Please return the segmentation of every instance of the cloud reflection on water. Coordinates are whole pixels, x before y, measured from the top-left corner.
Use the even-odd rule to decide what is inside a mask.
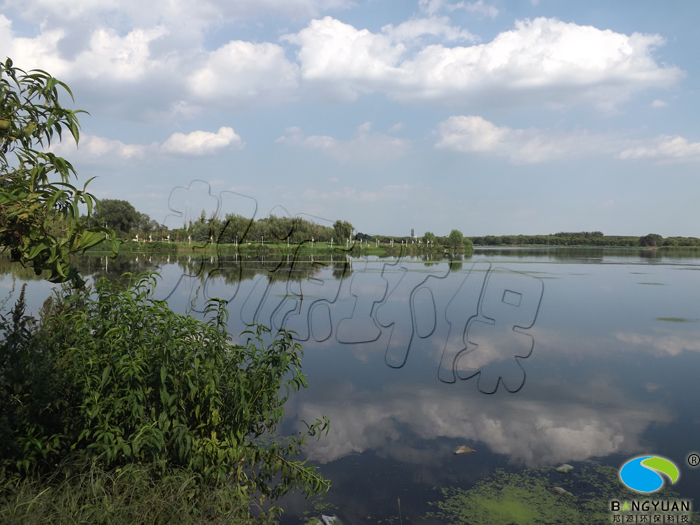
[[[395,383],[378,392],[359,388],[354,384],[346,381],[325,384],[321,393],[318,388],[298,399],[297,415],[299,419],[312,420],[320,413],[329,417],[332,426],[329,435],[308,445],[307,452],[310,459],[324,464],[348,454],[374,450],[378,455],[419,463],[437,461],[434,453],[421,442],[444,438],[483,443],[493,452],[507,456],[509,461],[535,467],[564,462],[581,461],[616,453],[631,454],[641,450],[640,437],[652,422],[669,423],[673,418],[661,405],[644,403],[630,398],[617,389],[601,381],[582,391],[567,390],[556,384],[540,385],[532,392],[536,397],[524,400],[522,396],[479,396],[467,401],[463,390],[440,385]],[[402,437],[407,427],[415,439]]]

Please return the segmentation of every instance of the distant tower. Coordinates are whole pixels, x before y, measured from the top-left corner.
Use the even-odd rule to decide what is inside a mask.
[[[413,227],[411,230],[411,237],[414,238],[415,238],[414,231]]]

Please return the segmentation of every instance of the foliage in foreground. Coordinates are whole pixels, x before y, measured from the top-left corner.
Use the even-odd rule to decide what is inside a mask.
[[[438,509],[427,516],[438,519],[443,523],[458,525],[499,525],[516,524],[521,525],[538,524],[587,525],[612,522],[608,507],[610,499],[626,500],[647,498],[624,487],[620,481],[618,471],[611,467],[585,467],[569,481],[551,468],[536,470],[526,470],[520,473],[508,473],[500,469],[492,476],[468,490],[457,488],[442,489],[444,500],[431,504]],[[672,499],[680,497],[667,487],[653,495],[655,500]],[[552,490],[556,484],[571,492],[571,496],[557,494]],[[690,523],[700,524],[700,513],[694,512]]]
[[[9,249],[12,260],[26,266],[30,263],[38,276],[44,270],[50,271],[50,282],[64,282],[70,280],[79,287],[84,284],[75,268],[69,263],[69,255],[82,252],[112,237],[112,251],[116,254],[118,243],[112,230],[98,226],[87,228],[78,222],[80,204],[86,205],[89,215],[98,202],[86,189],[88,181],[81,190],[70,184],[71,175],[78,176],[70,162],[49,152],[36,149],[48,147],[56,135],[60,139],[64,129],[68,129],[77,145],[79,138],[79,125],[77,114],[85,112],[70,110],[62,107],[59,100],[59,86],[72,98],[69,87],[42,70],[33,70],[28,73],[14,66],[10,58],[0,65],[0,248]],[[8,159],[9,153],[14,153],[14,159]],[[51,181],[56,175],[60,181]]]
[[[228,315],[224,301],[213,300],[208,303],[208,323],[173,313],[164,302],[152,300],[157,274],[148,273],[135,277],[129,274],[130,282],[125,288],[101,278],[93,291],[63,289],[43,305],[40,322],[24,315],[24,293],[9,318],[3,317],[0,329],[5,333],[0,345],[0,455],[5,470],[33,476],[52,472],[67,458],[80,457],[92,460],[107,471],[135,464],[151,467],[161,477],[179,468],[213,487],[226,485],[243,500],[259,495],[273,500],[291,489],[300,489],[308,495],[325,492],[330,484],[302,462],[290,458],[300,454],[306,435],[295,436],[291,443],[263,445],[256,437],[273,432],[282,419],[289,392],[307,386],[300,369],[302,348],[283,330],[267,345],[269,329],[259,326],[249,334],[246,346],[233,346],[224,326]],[[326,418],[308,427],[308,435],[318,435],[329,427]]]
[[[152,467],[130,464],[116,471],[108,472],[93,464],[66,465],[50,478],[43,479],[10,477],[0,481],[0,522],[8,524],[51,523],[162,524],[178,523],[184,525],[204,524],[209,525],[237,524],[246,525],[274,523],[275,513],[260,512],[257,517],[247,516],[250,501],[241,498],[236,492],[225,486],[211,486],[203,483],[200,476],[184,470],[176,470],[165,476],[155,476]]]

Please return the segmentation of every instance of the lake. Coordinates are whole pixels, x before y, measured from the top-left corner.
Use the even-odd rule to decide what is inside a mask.
[[[114,277],[124,271],[158,270],[162,277],[155,294],[178,312],[199,316],[208,297],[231,300],[229,330],[238,335],[251,321],[294,330],[304,349],[303,369],[310,386],[288,401],[282,435],[297,431],[323,414],[331,420],[330,434],[308,444],[305,454],[334,485],[322,500],[286,495],[279,503],[286,511],[281,523],[301,523],[303,516],[337,515],[344,523],[419,522],[443,496],[438,489],[450,487],[468,489],[502,469],[512,474],[568,464],[575,467],[570,475],[551,479],[575,495],[577,474],[587,467],[608,466],[617,469],[633,457],[655,455],[673,461],[681,475],[671,489],[690,499],[700,490],[700,471],[688,465],[688,454],[700,451],[699,381],[700,361],[700,252],[691,250],[659,251],[605,248],[476,248],[473,255],[462,260],[407,258],[346,258],[343,254],[290,261],[284,257],[207,257],[128,255],[111,262],[104,257],[83,257],[79,263],[86,275]],[[36,313],[53,285],[33,279],[27,288],[29,309]],[[5,263],[1,289],[10,290],[13,278]],[[30,275],[15,271],[18,283]],[[454,454],[460,445],[474,452]]]

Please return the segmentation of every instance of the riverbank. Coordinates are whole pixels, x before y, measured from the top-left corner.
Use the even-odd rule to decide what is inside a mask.
[[[135,242],[131,241],[123,244],[120,248],[120,253],[136,253],[153,254],[157,253],[187,255],[231,255],[238,254],[262,256],[269,254],[300,256],[323,255],[371,256],[384,257],[409,255],[414,256],[427,254],[438,255],[452,252],[442,246],[429,246],[418,244],[396,244],[391,245],[368,242],[357,242],[351,245],[340,245],[322,242],[310,243],[305,243],[297,245],[262,243],[228,244],[185,242]],[[105,246],[98,246],[87,251],[87,254],[102,254],[112,252]],[[468,255],[474,252],[471,247],[457,251],[459,255]]]

